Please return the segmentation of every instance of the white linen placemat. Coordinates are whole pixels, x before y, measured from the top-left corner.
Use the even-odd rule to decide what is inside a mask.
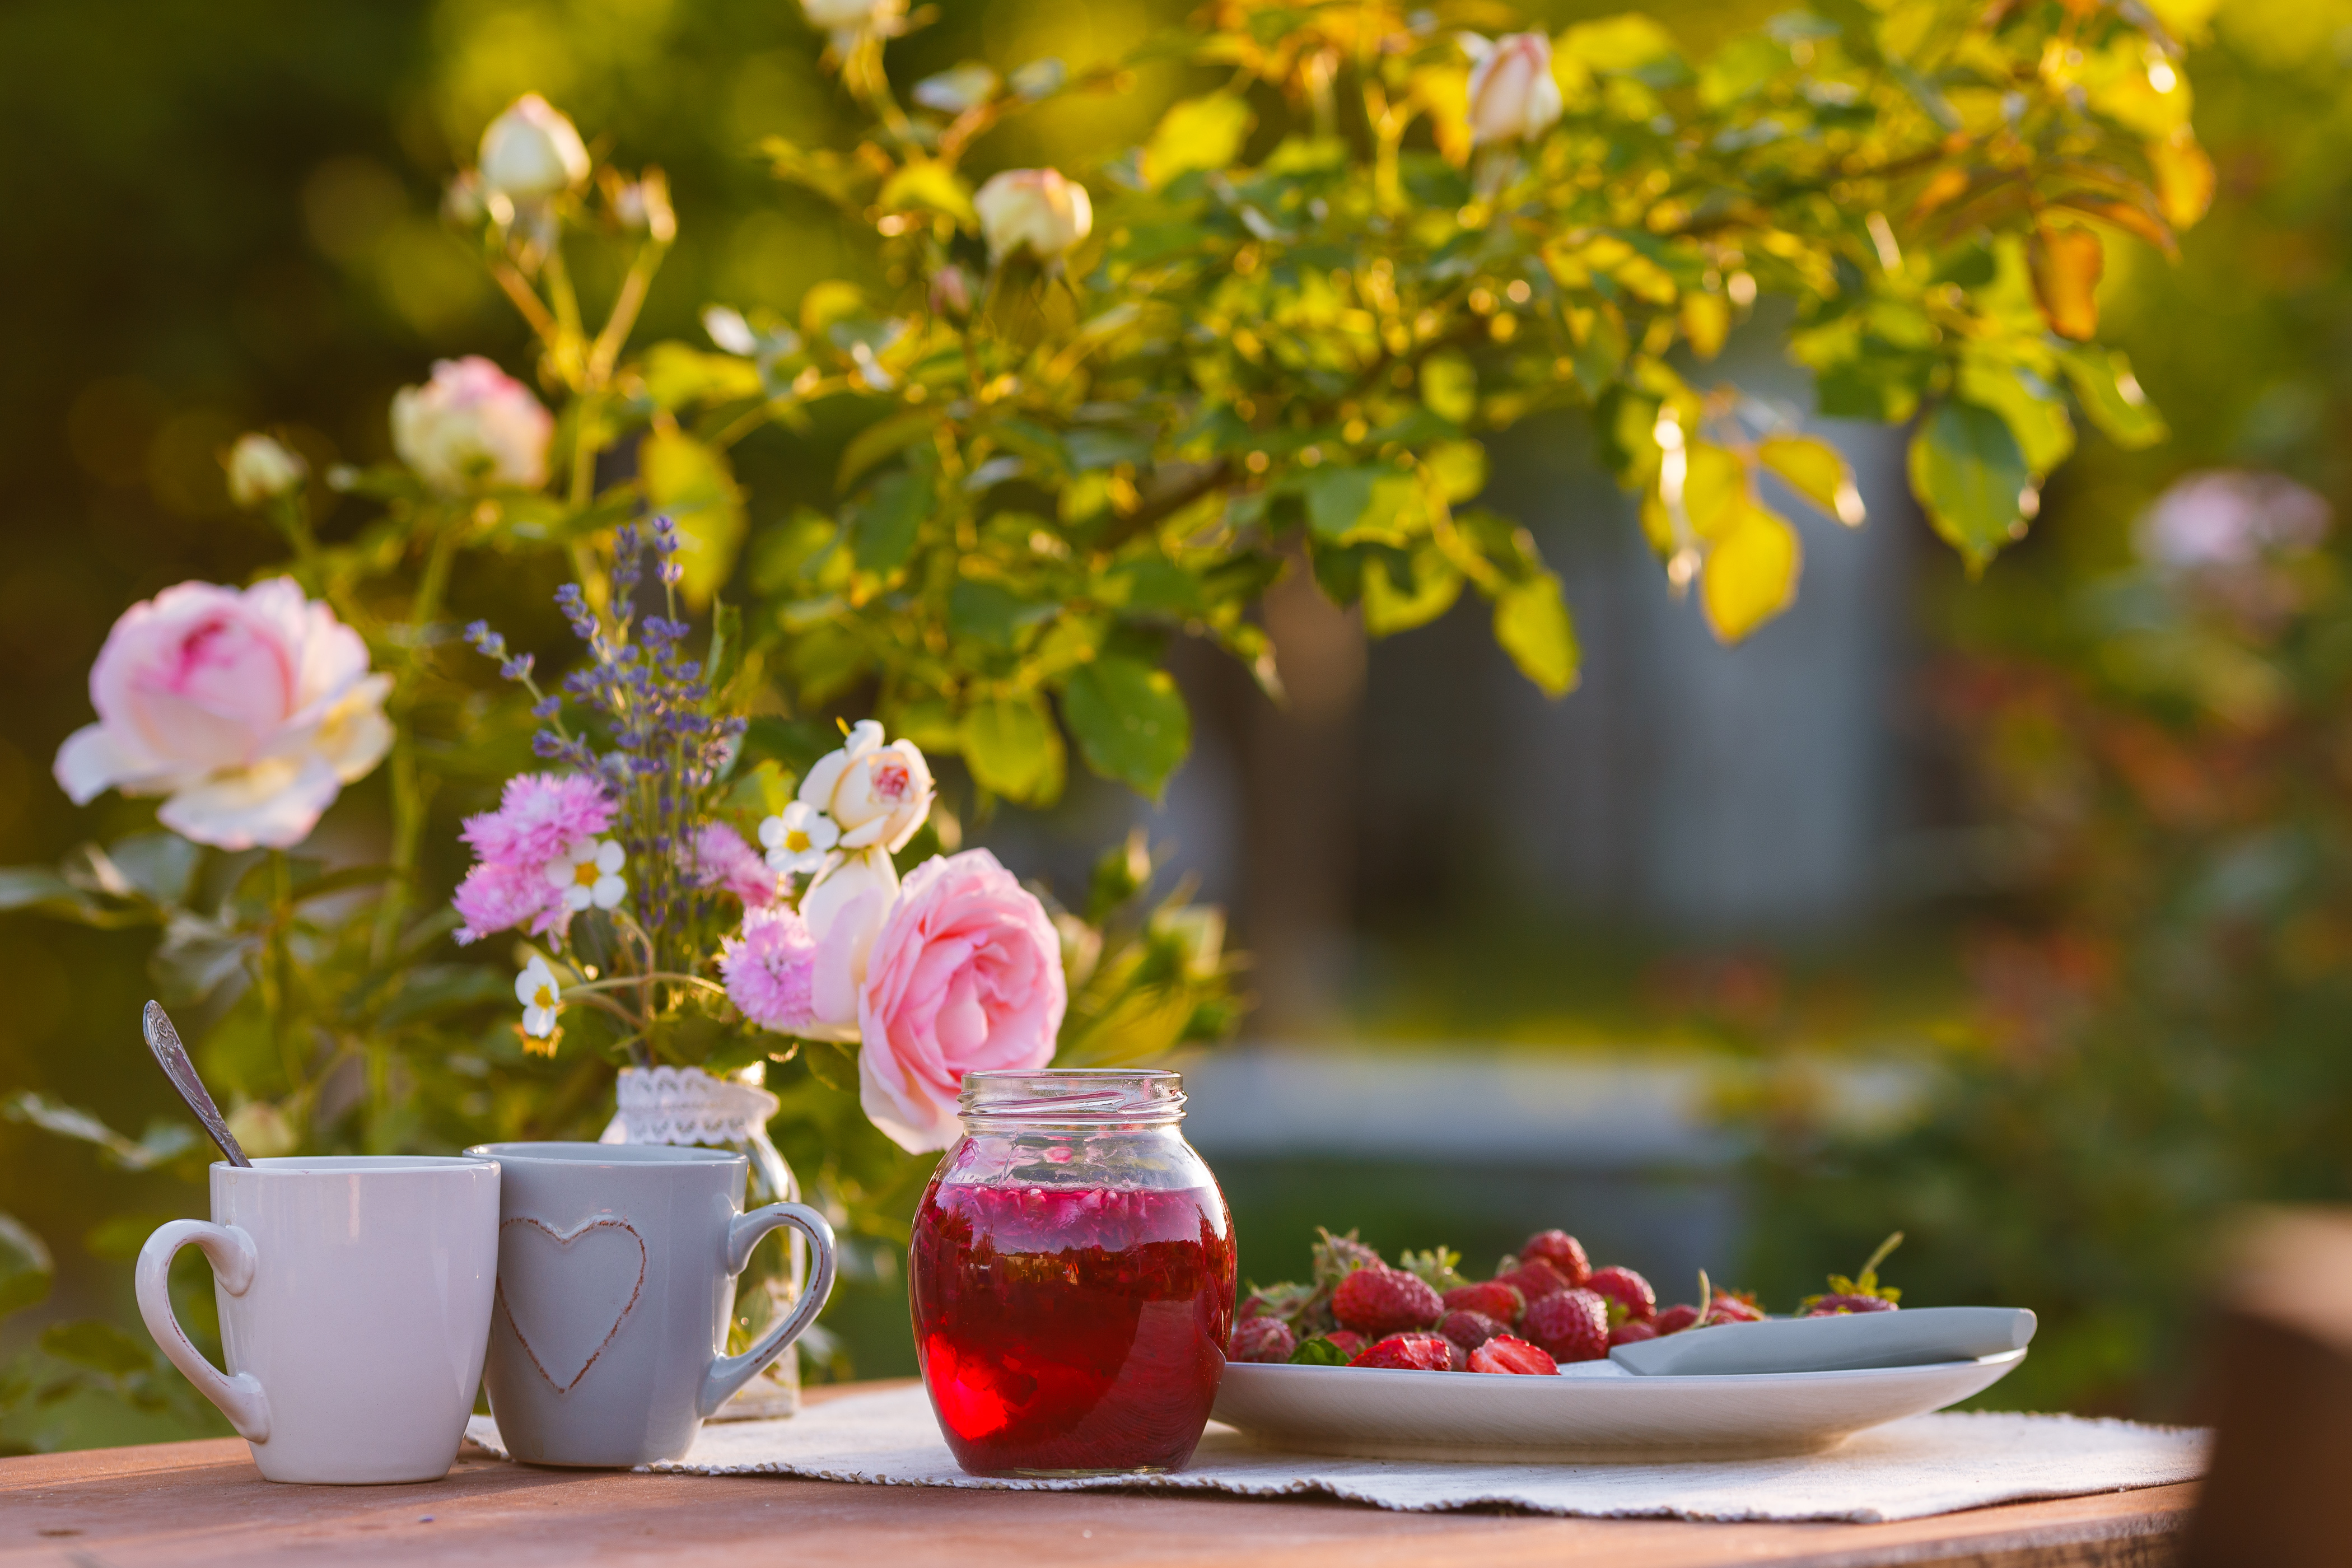
[[[1895,1521],[2004,1502],[2152,1487],[2193,1479],[2203,1472],[2210,1434],[2105,1419],[2007,1414],[1932,1414],[1864,1431],[1832,1452],[1797,1458],[1642,1465],[1508,1465],[1358,1459],[1278,1453],[1254,1447],[1236,1430],[1213,1422],[1187,1470],[1159,1477],[1025,1479],[973,1479],[958,1468],[944,1444],[922,1388],[911,1387],[832,1400],[789,1419],[706,1425],[686,1458],[644,1468],[663,1472],[784,1475],[870,1484],[1035,1490],[1127,1488],[1271,1497],[1321,1495],[1396,1510],[1427,1511],[1501,1503],[1548,1514],[1743,1521]],[[493,1418],[477,1415],[467,1426],[470,1440],[505,1458]]]

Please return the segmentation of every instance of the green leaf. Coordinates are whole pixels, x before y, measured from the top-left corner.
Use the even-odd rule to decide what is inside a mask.
[[[1104,776],[1125,783],[1139,793],[1156,798],[1190,748],[1190,712],[1171,676],[1135,658],[1107,654],[1073,670],[1063,691],[1063,711],[1090,768]]]
[[[1231,93],[1219,92],[1176,103],[1166,111],[1143,150],[1141,171],[1146,184],[1157,190],[1183,174],[1194,170],[1219,170],[1234,162],[1255,118],[1245,100]]]
[[[54,1277],[54,1262],[48,1248],[39,1237],[8,1214],[0,1213],[0,1317],[35,1304],[47,1298]]]
[[[934,487],[929,474],[901,469],[879,479],[855,515],[855,557],[859,569],[883,574],[899,568],[912,552],[921,524],[929,514],[935,500]]]
[[[1823,511],[1849,526],[1859,526],[1864,520],[1864,509],[1847,461],[1831,444],[1814,437],[1770,437],[1759,444],[1758,458],[1793,489]]]
[[[688,605],[698,610],[709,603],[729,578],[746,528],[744,506],[728,461],[721,453],[680,430],[656,428],[645,437],[638,450],[639,471],[650,509],[669,515],[680,532],[681,547],[677,559],[684,574],[678,590]]]
[[[928,409],[915,408],[883,417],[866,426],[845,446],[835,477],[835,489],[845,491],[867,471],[907,447],[929,439],[938,421]]]
[[[1311,1336],[1298,1344],[1288,1358],[1288,1364],[1339,1366],[1347,1365],[1349,1358],[1335,1342],[1327,1337],[1318,1334]]]
[[[1366,634],[1381,638],[1423,626],[1444,614],[1457,601],[1465,578],[1457,566],[1434,544],[1427,544],[1408,555],[1388,552],[1372,553],[1364,564],[1361,596]]]
[[[1430,448],[1423,458],[1446,501],[1454,505],[1472,500],[1485,489],[1487,480],[1487,459],[1484,447],[1476,441],[1442,442]]]
[[[1547,571],[1531,579],[1506,587],[1495,601],[1494,636],[1524,675],[1549,697],[1559,698],[1578,685],[1580,657],[1571,620],[1558,578]]]
[[[1328,466],[1307,471],[1297,482],[1304,492],[1309,529],[1319,542],[1340,543],[1372,540],[1401,544],[1421,509],[1420,487],[1412,478],[1382,466],[1348,467]]]
[[[1033,601],[995,582],[964,579],[955,583],[949,598],[949,630],[957,637],[968,637],[1003,651],[1013,651],[1022,632],[1053,616],[1058,607],[1055,604]]]
[[[44,1331],[39,1342],[42,1351],[57,1359],[114,1377],[123,1377],[150,1369],[154,1358],[147,1344],[110,1323],[94,1320],[56,1324]]]
[[[1717,638],[1726,644],[1736,643],[1787,608],[1794,597],[1801,567],[1801,546],[1794,529],[1784,520],[1759,504],[1747,502],[1738,521],[1708,550],[1701,576],[1700,595],[1703,611]]]
[[[2090,422],[2118,446],[2133,451],[2165,440],[2169,433],[2165,421],[2139,386],[2124,353],[2084,344],[2063,351],[2058,361],[2071,388]]]
[[[2032,474],[2047,475],[2072,452],[2075,441],[2064,402],[2049,388],[2011,367],[1964,360],[1957,378],[1956,392],[1960,400],[1998,412],[2011,426]]]
[[[973,706],[959,726],[962,754],[976,782],[992,792],[1022,804],[1045,806],[1059,798],[1065,784],[1066,766],[1066,749],[1058,730],[1042,700],[1033,693],[1016,697],[994,699]]]
[[[2010,426],[1997,412],[1950,399],[1938,405],[1914,435],[1907,453],[1910,482],[1937,531],[1960,552],[1975,574],[2004,546],[2024,532],[2023,498],[2032,481],[2023,453]]]
[[[1629,13],[1569,27],[1556,42],[1556,51],[1582,64],[1594,73],[1629,75],[1651,87],[1665,89],[1691,81],[1691,71],[1677,49],[1671,35],[1658,23],[1643,15]]]

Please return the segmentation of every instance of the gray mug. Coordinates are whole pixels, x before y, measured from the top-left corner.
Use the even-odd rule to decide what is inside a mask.
[[[478,1145],[467,1152],[499,1162],[499,1247],[485,1380],[498,1429],[514,1459],[543,1465],[626,1468],[685,1455],[704,1419],[790,1345],[824,1307],[835,1275],[835,1240],[824,1217],[803,1205],[780,1203],[740,1213],[748,1164],[743,1155],[706,1148],[573,1142],[515,1142]],[[744,1354],[724,1355],[737,1277],[761,1237],[787,1225],[808,1237],[814,1263],[807,1288],[791,1312]]]

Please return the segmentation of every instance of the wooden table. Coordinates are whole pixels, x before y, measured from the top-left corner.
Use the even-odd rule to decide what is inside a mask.
[[[1333,1501],[874,1487],[782,1478],[664,1476],[537,1469],[503,1463],[468,1448],[444,1482],[352,1489],[273,1484],[260,1479],[241,1440],[223,1439],[0,1459],[0,1564],[69,1568],[205,1568],[210,1565],[452,1563],[478,1568],[549,1564],[756,1563],[871,1568],[940,1562],[963,1568],[1041,1568],[1053,1563],[1281,1564],[1286,1568],[1361,1568],[1429,1562],[1483,1568],[1573,1562],[1580,1568],[1865,1568],[1880,1564],[1988,1568],[2150,1568],[2168,1562],[2196,1492],[2189,1485],[1994,1508],[1894,1524],[1748,1524],[1540,1518],[1496,1512],[1414,1515]],[[820,1388],[812,1402],[847,1391]]]

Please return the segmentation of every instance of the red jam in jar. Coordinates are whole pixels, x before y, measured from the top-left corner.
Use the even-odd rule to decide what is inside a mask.
[[[1103,1070],[969,1074],[963,1090],[964,1135],[940,1163],[917,1215],[910,1251],[910,1293],[916,1343],[927,1388],[948,1445],[963,1469],[982,1475],[1065,1475],[1166,1471],[1188,1461],[1209,1415],[1231,1338],[1236,1256],[1229,1214],[1212,1175],[1181,1135],[1181,1076],[1169,1071]]]

